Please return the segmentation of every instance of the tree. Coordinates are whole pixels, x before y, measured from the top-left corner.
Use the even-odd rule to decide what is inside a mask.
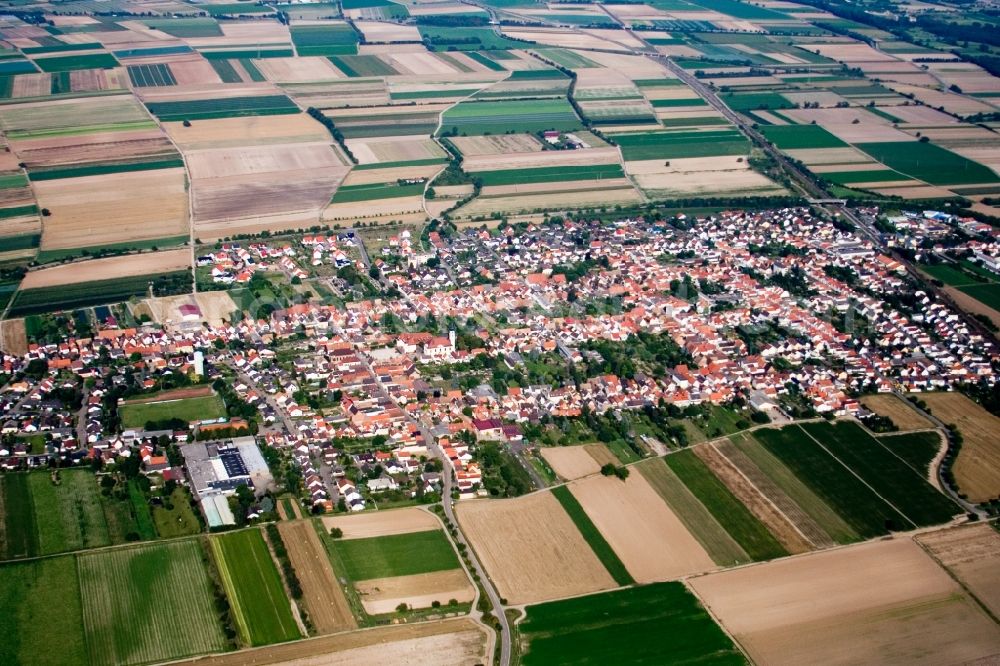
[[[330,529],[330,536],[333,538],[338,539],[343,536],[343,530],[338,527],[334,527]]]

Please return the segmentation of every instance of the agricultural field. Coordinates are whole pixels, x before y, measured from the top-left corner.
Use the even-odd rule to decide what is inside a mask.
[[[284,589],[280,575],[259,529],[250,529],[211,537],[209,541],[213,557],[227,594],[233,617],[241,638],[248,645],[264,645],[298,639],[301,634],[292,613],[291,605]]]
[[[80,591],[91,664],[139,664],[222,650],[227,646],[213,601],[211,586],[206,569],[206,556],[200,540],[193,539],[168,543],[114,549],[79,556]]]
[[[915,539],[941,566],[946,568],[966,590],[995,615],[1000,611],[1000,583],[995,574],[1000,561],[1000,534],[989,524],[977,524],[922,534]]]
[[[521,642],[522,661],[525,665],[562,663],[607,662],[621,664],[661,663],[680,664],[747,664],[746,658],[681,582],[660,583],[529,606],[524,619],[518,625]]]
[[[972,661],[1000,651],[1000,629],[953,579],[912,540],[906,537],[871,542],[693,578],[689,584],[711,613],[757,663],[837,663],[938,664],[944,659],[956,663]]]
[[[292,26],[291,35],[298,56],[335,56],[353,54],[357,53],[357,45],[359,41],[359,35],[349,23],[332,23],[321,25]]]
[[[72,555],[0,565],[0,604],[5,610],[0,616],[0,628],[6,638],[0,642],[0,663],[29,666],[86,666],[90,663],[84,629],[83,613],[76,561]],[[58,609],[59,621],[58,650],[53,649],[53,636],[50,621],[54,609]]]
[[[553,489],[552,493],[560,503],[602,563],[618,584],[624,586],[634,584],[634,580],[617,555],[584,511],[582,507],[566,486],[560,486]]]
[[[502,134],[512,132],[535,132],[547,130],[572,131],[582,129],[583,126],[566,98],[525,101],[516,100],[484,101],[465,101],[445,111],[442,120],[442,134],[469,135]]]
[[[287,547],[290,560],[303,589],[302,601],[306,611],[318,634],[326,634],[353,628],[357,626],[340,585],[325,555],[323,546],[311,522],[307,521],[283,522],[278,526],[283,541]]]
[[[570,517],[551,493],[542,492],[515,499],[467,502],[457,506],[457,517],[474,550],[501,595],[512,604],[530,603],[614,588],[617,584],[582,536]]]
[[[568,488],[589,519],[608,543],[634,580],[640,583],[675,579],[685,575],[714,569],[716,565],[701,545],[687,530],[679,519],[640,474],[631,474],[623,481],[615,477],[593,476],[571,482]]]
[[[371,616],[392,613],[403,603],[412,609],[429,608],[435,601],[444,606],[450,602],[467,603],[473,599],[474,591],[442,526],[431,513],[417,509],[382,510],[376,514],[324,520],[324,527],[336,526],[343,530],[343,537],[326,541],[337,574],[350,581],[366,614]]]
[[[961,492],[965,493],[972,502],[986,501],[1000,496],[1000,442],[996,435],[1000,428],[1000,419],[960,393],[929,393],[919,396],[931,409],[934,415],[945,423],[957,426],[963,437],[963,444],[952,469]]]
[[[900,431],[920,430],[934,427],[933,422],[923,416],[896,395],[890,394],[865,395],[861,400],[862,404],[868,409],[879,415],[890,419]]]

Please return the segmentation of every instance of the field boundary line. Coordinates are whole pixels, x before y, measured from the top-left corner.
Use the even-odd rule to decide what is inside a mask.
[[[688,583],[690,577],[686,577],[678,580],[695,598],[704,610],[715,623],[740,651],[746,659],[748,664],[755,665],[756,663],[751,657],[748,651],[715,613],[710,606],[697,592],[692,585]],[[708,572],[700,575],[708,575],[713,572]],[[730,569],[723,569],[724,572]]]
[[[994,613],[965,583],[959,576],[948,567],[921,541],[915,536],[913,540],[945,573],[957,583],[960,587],[994,623],[1000,625],[1000,619]],[[947,527],[944,529],[959,529],[955,527]]]
[[[832,452],[823,444],[802,427],[798,426],[801,431],[856,478],[884,502],[912,525],[916,529],[920,528],[914,521],[891,502],[884,497],[851,468]]]

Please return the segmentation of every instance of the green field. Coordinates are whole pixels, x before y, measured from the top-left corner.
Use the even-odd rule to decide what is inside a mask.
[[[749,143],[736,129],[720,129],[707,131],[666,131],[616,135],[612,138],[621,148],[625,161],[665,158],[702,157],[743,154],[749,152]]]
[[[190,271],[179,271],[160,275],[134,276],[125,278],[87,282],[19,291],[11,308],[11,316],[18,316],[65,309],[74,309],[88,306],[125,301],[134,296],[142,296],[148,294],[150,280],[156,283],[163,281],[180,284],[185,281],[190,285]],[[158,295],[165,295],[162,289],[157,289]]]
[[[73,556],[58,557],[0,565],[0,632],[0,664],[27,666],[86,666],[88,662],[76,562]]]
[[[748,93],[730,93],[721,95],[721,99],[733,110],[743,112],[761,109],[790,109],[796,106],[776,92],[750,92]]]
[[[525,666],[561,664],[693,664],[737,665],[747,663],[740,651],[681,582],[655,584],[530,606],[526,607],[526,617],[518,626],[523,643],[522,662]]]
[[[323,56],[356,54],[360,36],[349,24],[332,24],[330,25],[291,26],[291,37],[299,56]]]
[[[424,184],[420,183],[416,184],[399,185],[394,183],[386,184],[375,184],[347,186],[338,188],[330,203],[341,203],[385,199],[415,196],[422,196],[424,189]]]
[[[799,426],[789,426],[782,429],[762,429],[754,432],[754,436],[772,454],[788,467],[818,496],[840,515],[861,538],[871,538],[883,535],[892,530],[912,528],[910,521],[889,506],[851,472],[821,448]]]
[[[155,527],[156,534],[161,538],[168,539],[183,536],[194,535],[201,532],[201,525],[189,500],[189,496],[183,489],[177,488],[171,496],[170,501],[172,508],[167,508],[166,503],[154,506],[152,510],[151,522]]]
[[[81,166],[46,168],[41,170],[31,168],[29,175],[32,181],[39,181],[112,174],[117,173],[132,172],[184,167],[183,159],[178,155],[177,157],[148,161],[85,165]]]
[[[635,584],[634,580],[620,559],[588,516],[567,486],[559,486],[552,489],[552,494],[560,503],[592,550],[618,585],[624,586]]]
[[[756,561],[771,559],[789,554],[768,530],[732,493],[695,454],[691,449],[666,456],[665,461],[678,477],[742,548],[750,558]]]
[[[373,55],[348,55],[340,56],[332,55],[327,58],[340,70],[349,77],[370,77],[395,75],[399,73],[387,63]]]
[[[822,178],[841,185],[862,185],[867,183],[910,180],[907,176],[888,169],[875,169],[868,171],[826,172],[820,175]]]
[[[292,614],[290,600],[286,597],[280,576],[259,529],[250,529],[216,536],[210,539],[211,548],[230,603],[232,613],[244,642],[256,646],[298,639],[301,635]]]
[[[32,557],[40,555],[38,533],[35,521],[34,512],[28,475],[19,473],[0,475],[0,511],[2,511],[3,529],[0,533],[2,537],[0,555],[5,559]]]
[[[113,549],[79,556],[78,563],[81,595],[90,661],[93,666],[141,664],[224,650],[226,644],[214,604],[211,586],[205,566],[205,554],[200,540],[192,539],[167,543]]]
[[[192,38],[222,36],[223,34],[217,22],[210,18],[158,18],[144,21],[144,24],[151,28],[179,38]]]
[[[236,97],[220,99],[208,99],[168,102],[151,102],[147,104],[149,111],[163,122],[237,117],[265,115],[285,115],[296,114],[300,112],[294,102],[285,95],[265,95],[253,97]]]
[[[841,516],[815,493],[784,464],[764,447],[748,435],[741,435],[730,438],[736,447],[782,491],[797,505],[825,532],[837,543],[845,544],[857,541],[860,537]]]
[[[123,426],[127,428],[143,428],[146,423],[150,421],[156,422],[176,418],[186,421],[194,421],[220,418],[226,416],[225,406],[221,398],[216,395],[212,395],[159,402],[128,404],[123,404],[119,410]]]
[[[252,2],[238,2],[226,4],[203,4],[198,6],[198,9],[205,11],[213,16],[271,13],[274,11],[271,7],[264,5],[259,5]]]
[[[536,132],[546,130],[572,131],[582,129],[582,125],[568,101],[564,98],[525,101],[519,100],[502,100],[483,102],[464,101],[444,112],[441,132],[452,132],[463,135],[500,134],[511,132]]]
[[[923,475],[927,473],[929,466],[942,446],[942,437],[936,432],[927,431],[910,433],[885,435],[877,437],[878,442]]]
[[[1000,182],[1000,178],[989,168],[929,142],[889,142],[856,144],[859,149],[896,171],[934,185],[951,185],[993,183]]]
[[[41,58],[34,61],[43,72],[57,72],[90,69],[110,69],[118,66],[118,62],[110,53],[96,53],[98,54],[75,55]]]
[[[439,529],[419,532],[368,538],[337,540],[334,545],[344,564],[347,575],[353,582],[378,578],[409,575],[455,569],[460,566],[456,553],[444,532]]]
[[[38,535],[39,554],[49,554],[105,546],[111,543],[101,505],[101,500],[97,480],[89,469],[69,470],[60,471],[58,486],[53,483],[48,472],[41,471],[28,474],[28,479]]]
[[[473,178],[480,179],[484,186],[494,186],[527,183],[538,183],[598,179],[607,179],[624,178],[625,174],[619,164],[606,164],[602,165],[559,167],[550,167],[479,172],[473,173]]]
[[[845,464],[918,527],[945,523],[961,511],[959,507],[931,486],[926,480],[925,474],[912,468],[867,433],[860,425],[852,422],[840,422],[835,424],[823,423],[802,424],[802,428]]]
[[[818,125],[788,125],[782,126],[770,125],[759,127],[761,133],[778,148],[783,150],[796,149],[831,148],[845,147],[849,145]]]
[[[961,286],[957,288],[961,291],[981,302],[991,308],[1000,312],[1000,284],[993,283],[991,284],[981,284]]]
[[[487,27],[445,27],[418,25],[421,36],[432,51],[473,51],[513,49],[524,48],[526,43],[505,38]]]
[[[154,64],[129,65],[127,69],[132,85],[138,87],[151,87],[172,86],[176,85],[176,81],[168,65],[161,63]]]
[[[688,530],[705,549],[715,562],[721,566],[733,566],[750,562],[750,558],[740,545],[726,531],[698,499],[680,480],[670,467],[660,458],[644,461],[635,467],[678,517]]]

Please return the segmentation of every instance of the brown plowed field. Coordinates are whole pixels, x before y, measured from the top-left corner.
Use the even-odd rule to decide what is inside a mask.
[[[278,527],[303,591],[302,603],[318,633],[324,634],[356,628],[357,624],[316,532],[310,521],[279,522]]]
[[[1000,656],[1000,629],[918,545],[908,538],[878,541],[691,578],[688,582],[716,618],[738,640],[757,664],[879,664],[922,665],[959,664]]]
[[[861,401],[864,406],[877,414],[889,418],[902,431],[906,431],[933,428],[934,424],[916,411],[896,395],[890,394],[879,394],[862,397]]]
[[[1000,533],[985,523],[971,525],[923,534],[917,537],[917,541],[927,549],[937,561],[944,566],[974,595],[996,615],[1000,617]]]
[[[727,440],[716,444],[716,448],[732,466],[739,470],[761,494],[777,507],[783,517],[798,529],[812,547],[819,548],[833,547],[835,543],[825,531],[739,449]]]
[[[614,588],[616,584],[555,497],[546,491],[515,499],[466,501],[457,506],[457,517],[472,546],[501,595],[514,605],[537,602]]]
[[[980,502],[1000,496],[1000,417],[995,416],[976,403],[960,393],[931,393],[920,396],[930,407],[934,415],[945,423],[957,425],[963,437],[963,444],[953,468],[960,489],[969,495],[969,501]]]
[[[406,625],[395,625],[362,630],[208,657],[196,658],[180,663],[192,666],[245,666],[250,663],[259,666],[272,665],[295,666],[356,666],[360,664],[388,664],[410,666],[469,666],[488,662],[487,637],[484,630],[471,620],[463,618]]]

